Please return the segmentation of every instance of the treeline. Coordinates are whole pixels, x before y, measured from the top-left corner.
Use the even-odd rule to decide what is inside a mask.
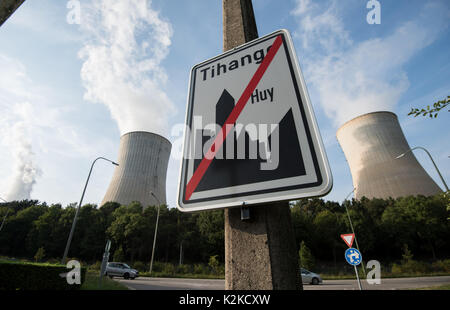
[[[110,261],[114,260],[131,262],[138,261],[146,262],[150,260],[157,216],[157,207],[151,207],[143,208],[140,203],[134,202],[127,206],[121,206],[116,203],[106,203],[100,208],[95,205],[88,204],[81,206],[68,257],[91,263],[101,261],[107,238],[112,241]],[[33,259],[37,254],[41,259],[43,255],[47,259],[57,259],[62,257],[76,210],[76,204],[72,204],[64,208],[58,204],[49,206],[36,200],[27,200],[23,201],[0,204],[0,222],[7,215],[4,226],[0,232],[0,255],[12,257]],[[180,213],[176,208],[169,208],[161,205],[155,252],[155,260],[162,262],[179,262],[181,250],[183,263],[208,262],[211,256],[218,255],[219,260],[224,258],[224,248],[223,227],[224,223],[223,212],[212,212],[193,214]]]
[[[449,204],[448,199],[443,194],[432,197],[419,196],[385,200],[381,199],[363,199],[359,201],[347,201],[341,204],[320,199],[303,199],[291,204],[292,222],[298,247],[303,240],[317,261],[341,261],[346,246],[340,238],[340,234],[351,232],[345,206],[348,210],[356,233],[359,246],[365,258],[387,261],[393,261],[401,258],[405,244],[416,258],[430,260],[450,257],[450,222],[447,208]],[[157,214],[157,207],[144,208],[138,203],[133,203],[127,206],[121,206],[115,203],[107,203],[100,208],[95,205],[84,205],[80,210],[76,228],[69,253],[69,257],[91,263],[101,260],[107,238],[112,241],[111,260],[134,262],[138,261],[145,262],[150,260]],[[12,257],[33,259],[37,253],[40,258],[57,259],[62,256],[76,210],[75,203],[64,208],[58,204],[49,206],[38,201],[27,200],[0,204],[0,220],[6,219],[0,234],[0,255]],[[181,257],[183,263],[207,263],[211,257],[216,255],[221,263],[224,259],[224,216],[221,210],[196,213],[192,214],[179,212],[176,208],[169,208],[161,206],[155,253],[155,261],[178,263]]]
[[[375,259],[385,263],[401,260],[406,245],[416,259],[427,260],[445,259],[450,257],[450,225],[449,214],[450,198],[443,193],[432,197],[416,196],[405,197],[396,199],[370,199],[363,198],[359,201],[346,201],[342,204],[318,199],[299,200],[292,208],[292,217],[296,238],[298,243],[303,240],[316,259],[326,261],[342,261],[344,252],[347,247],[340,237],[340,233],[352,233],[345,207],[347,207],[356,235],[357,241],[361,251],[366,260]],[[352,247],[356,247],[355,241]]]

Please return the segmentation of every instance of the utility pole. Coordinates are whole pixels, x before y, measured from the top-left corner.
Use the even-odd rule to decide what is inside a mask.
[[[92,162],[90,170],[84,187],[80,201],[76,210],[74,218],[65,249],[61,263],[62,265],[66,263],[66,260],[71,243],[76,225],[78,217],[78,214],[80,210],[84,197],[89,180],[94,166],[97,161],[101,159],[109,162],[116,166],[119,166],[119,164],[113,161],[103,157],[98,157]]]
[[[426,152],[427,156],[428,155],[442,182],[444,184],[445,190],[447,193],[449,190],[449,188],[443,177],[434,160],[429,151],[423,147],[418,146],[410,149],[407,151],[396,157],[396,159],[398,159],[402,157],[409,152],[412,152],[413,150],[420,149]]]
[[[246,208],[225,208],[225,289],[230,290],[289,290],[302,289],[301,278],[298,263],[298,256],[294,233],[291,220],[289,202],[279,202]],[[259,38],[251,0],[223,0],[223,50],[226,51],[250,41]]]

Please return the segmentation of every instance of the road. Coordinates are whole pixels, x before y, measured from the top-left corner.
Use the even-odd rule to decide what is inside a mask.
[[[392,278],[382,279],[379,285],[369,285],[366,280],[361,280],[361,285],[364,290],[399,290],[412,289],[444,285],[450,285],[450,276],[443,276],[439,277],[426,277],[404,278]],[[354,280],[324,280],[323,284],[314,286],[312,285],[304,285],[304,290],[359,290],[356,279]]]
[[[135,290],[224,290],[224,280],[190,279],[166,278],[153,278],[141,277],[134,280],[126,280],[115,278],[115,280],[125,285],[130,289]],[[364,290],[395,290],[410,289],[443,285],[450,285],[450,276],[441,276],[439,277],[427,277],[405,278],[400,278],[382,279],[381,285],[369,285],[365,280],[361,280],[362,285]],[[304,290],[357,290],[358,286],[356,280],[324,280],[321,285],[304,285]]]
[[[224,280],[204,279],[193,279],[171,278],[159,278],[139,277],[133,280],[126,280],[118,278],[113,278],[117,281],[125,285],[130,289],[135,290],[224,290]]]

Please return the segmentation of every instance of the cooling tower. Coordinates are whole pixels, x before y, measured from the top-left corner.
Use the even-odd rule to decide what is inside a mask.
[[[356,200],[364,196],[368,198],[394,198],[411,195],[433,195],[441,191],[441,190],[419,163],[412,152],[408,152],[405,156],[396,160],[396,157],[410,149],[399,123],[397,116],[391,112],[375,112],[362,115],[351,120],[338,129],[337,138],[344,152],[351,170]]]
[[[158,205],[158,199],[161,204],[166,204],[166,177],[168,164],[171,148],[171,143],[165,138],[154,133],[138,131],[125,134],[121,137],[120,142],[118,161],[119,165],[115,169],[112,179],[101,205],[110,201],[117,202],[123,205],[127,205],[134,201],[139,201],[145,207],[151,205]],[[156,199],[152,194],[152,193],[158,198]]]

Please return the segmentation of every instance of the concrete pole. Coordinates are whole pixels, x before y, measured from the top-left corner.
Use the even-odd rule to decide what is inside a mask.
[[[295,238],[291,220],[290,208],[288,202],[286,202],[250,207],[250,220],[245,221],[241,220],[241,208],[231,208],[225,209],[225,289],[230,290],[279,290],[284,289],[289,290],[302,289]],[[223,46],[224,52],[252,40],[258,38],[258,33],[251,0],[223,0]]]

